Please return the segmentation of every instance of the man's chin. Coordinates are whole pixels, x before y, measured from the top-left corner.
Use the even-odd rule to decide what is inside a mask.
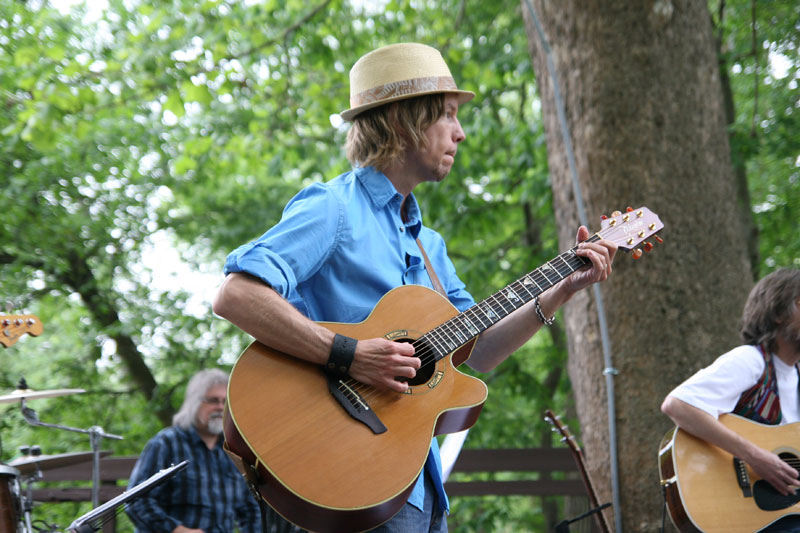
[[[452,166],[442,166],[433,173],[434,181],[438,183],[443,181],[447,176],[450,172]]]
[[[224,426],[223,423],[223,419],[220,418],[216,419],[212,419],[208,421],[207,427],[207,431],[212,434],[222,434]]]

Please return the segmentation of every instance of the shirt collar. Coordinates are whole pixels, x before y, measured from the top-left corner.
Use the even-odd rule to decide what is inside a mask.
[[[385,207],[393,201],[397,202],[398,210],[403,198],[386,175],[371,166],[369,167],[359,167],[354,169],[354,174],[376,207],[381,208]],[[421,212],[414,194],[411,192],[406,200],[406,210],[407,220],[405,224],[416,238],[421,226]]]
[[[190,439],[196,444],[208,448],[205,442],[200,435],[196,427],[193,425],[188,429],[179,428],[187,434],[189,439]],[[224,436],[220,434],[217,440],[215,447],[221,444]]]

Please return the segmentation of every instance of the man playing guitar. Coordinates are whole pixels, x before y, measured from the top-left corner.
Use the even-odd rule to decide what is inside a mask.
[[[255,241],[238,248],[228,256],[225,269],[227,275],[215,298],[214,311],[269,347],[330,369],[334,373],[379,389],[405,393],[421,365],[412,344],[382,338],[354,339],[339,335],[315,323],[319,321],[356,323],[364,320],[383,295],[395,287],[414,284],[433,287],[438,276],[443,293],[460,312],[475,304],[456,274],[441,235],[423,225],[420,209],[412,191],[422,182],[441,182],[451,170],[458,147],[466,136],[457,117],[459,107],[475,95],[458,89],[439,51],[422,44],[404,43],[382,47],[362,57],[351,70],[351,107],[340,115],[352,123],[345,149],[354,169],[328,182],[311,184],[287,204],[280,222]],[[480,334],[467,364],[482,373],[493,369],[525,342],[577,291],[608,277],[617,246],[605,240],[581,243],[575,253],[591,262]],[[405,506],[379,530],[383,531],[446,531],[447,498],[444,492],[438,448],[433,438],[427,461]],[[589,237],[588,230],[581,226],[576,237],[582,242]],[[435,274],[426,269],[427,258]]]

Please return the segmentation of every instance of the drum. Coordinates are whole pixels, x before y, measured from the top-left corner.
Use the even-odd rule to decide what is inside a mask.
[[[14,468],[4,464],[0,464],[0,533],[17,533],[20,519],[21,519],[20,510],[19,471]]]

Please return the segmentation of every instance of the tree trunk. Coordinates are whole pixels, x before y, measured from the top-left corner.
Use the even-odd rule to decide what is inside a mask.
[[[752,283],[745,230],[738,213],[736,185],[731,163],[717,57],[707,6],[701,2],[664,0],[600,2],[521,0],[521,5],[542,103],[555,208],[562,250],[573,243],[579,215],[547,57],[529,8],[535,12],[551,51],[590,230],[598,228],[601,215],[626,206],[647,206],[664,221],[664,244],[638,262],[620,252],[614,264],[614,274],[601,287],[609,326],[612,366],[620,372],[614,379],[621,518],[628,531],[660,531],[662,503],[657,465],[657,447],[663,434],[672,424],[659,410],[660,403],[671,388],[738,342],[736,329],[742,305]],[[597,484],[601,502],[612,501],[607,393],[598,317],[592,289],[577,294],[564,308],[569,348],[568,370],[573,387],[590,473]]]

